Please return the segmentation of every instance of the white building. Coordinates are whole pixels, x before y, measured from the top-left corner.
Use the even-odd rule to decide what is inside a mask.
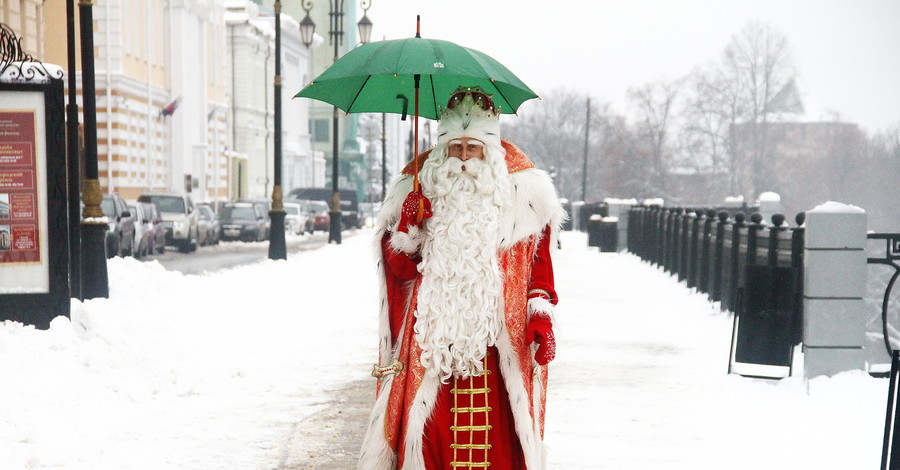
[[[243,157],[234,159],[233,170],[239,197],[264,198],[271,197],[274,167],[274,103],[275,39],[274,17],[271,12],[248,0],[227,0],[226,4],[227,44],[229,69],[234,71],[229,87],[231,96],[232,148]],[[308,106],[304,99],[292,101],[292,97],[308,79],[309,58],[307,49],[301,42],[298,22],[283,13],[281,17],[282,135],[282,188],[285,195],[293,188],[311,186],[324,181],[325,161],[321,155],[314,155],[310,146]]]

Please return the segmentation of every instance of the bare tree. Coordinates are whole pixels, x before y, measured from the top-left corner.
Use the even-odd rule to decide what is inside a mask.
[[[630,89],[628,93],[629,102],[635,113],[637,120],[636,126],[638,135],[643,144],[640,148],[641,160],[646,161],[648,165],[648,190],[655,191],[657,195],[672,199],[667,190],[667,175],[672,166],[673,152],[672,148],[673,140],[670,136],[675,108],[675,102],[678,95],[679,82],[656,82]]]
[[[734,36],[726,48],[721,68],[724,80],[738,86],[731,90],[737,94],[727,99],[736,99],[737,108],[742,113],[738,118],[748,126],[748,162],[738,161],[734,163],[748,169],[752,184],[747,188],[755,194],[770,189],[777,180],[768,155],[768,122],[773,118],[792,112],[797,108],[785,105],[796,101],[793,63],[785,36],[767,24],[751,21],[738,35]],[[792,99],[787,99],[791,94],[794,89]],[[732,158],[743,159],[733,154]]]
[[[552,169],[555,174],[555,182],[561,196],[573,200],[580,199],[582,182],[582,163],[584,156],[584,143],[587,95],[557,88],[542,96],[542,100],[532,113],[523,116],[504,126],[502,134],[519,147],[540,167],[548,170]],[[592,157],[588,164],[589,169],[594,169],[598,166],[595,159],[599,152],[593,152],[600,133],[592,130],[589,153]],[[602,125],[602,120],[596,117],[602,113],[600,105],[592,108],[592,127]]]
[[[735,159],[729,157],[735,155],[731,130],[743,113],[739,97],[737,82],[726,80],[721,68],[716,63],[704,68],[698,68],[686,79],[685,98],[681,112],[684,122],[682,131],[683,151],[688,162],[682,162],[686,166],[692,166],[699,173],[708,173],[713,174],[711,192],[717,196],[740,194],[738,177],[740,165],[735,165]]]

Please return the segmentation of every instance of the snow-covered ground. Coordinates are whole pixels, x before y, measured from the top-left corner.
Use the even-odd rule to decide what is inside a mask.
[[[0,323],[0,470],[39,469],[94,470],[151,470],[276,469],[292,424],[319,410],[336,385],[366,378],[376,354],[377,287],[368,231],[337,244],[290,256],[289,261],[270,261],[199,276],[188,276],[164,270],[156,261],[110,260],[110,298],[73,303],[71,319],[57,318],[46,332],[10,322]],[[549,470],[642,469],[830,469],[875,468],[880,461],[888,381],[853,372],[805,381],[799,376],[777,381],[726,375],[731,318],[668,275],[628,254],[602,254],[587,248],[584,233],[562,233],[562,250],[555,254],[557,285],[561,300],[557,313],[558,357],[552,364],[546,435]]]

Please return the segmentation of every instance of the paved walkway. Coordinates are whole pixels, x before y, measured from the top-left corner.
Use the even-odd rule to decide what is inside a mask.
[[[546,435],[549,470],[612,470],[662,468],[669,470],[728,469],[873,468],[879,461],[887,380],[864,377],[839,378],[808,384],[798,377],[778,381],[752,379],[726,374],[732,322],[730,316],[668,274],[626,253],[602,253],[587,247],[584,233],[563,233],[562,249],[554,255],[556,282],[561,300],[556,312],[558,355],[551,368]],[[367,416],[373,401],[372,380],[360,380],[333,391],[334,399],[323,411],[296,425],[283,461],[283,469],[345,470],[354,468]]]

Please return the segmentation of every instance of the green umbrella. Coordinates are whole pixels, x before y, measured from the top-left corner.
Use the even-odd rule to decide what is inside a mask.
[[[524,101],[538,97],[533,91],[504,66],[486,54],[448,41],[421,38],[417,19],[417,32],[414,38],[373,42],[352,50],[339,59],[294,96],[316,99],[331,104],[348,113],[389,113],[402,114],[404,119],[411,110],[415,119],[414,158],[418,158],[418,116],[438,120],[442,109],[459,86],[480,87],[492,96],[492,100],[502,113],[513,114]],[[419,191],[418,176],[416,171],[414,183],[415,190]],[[408,109],[411,98],[415,108]]]
[[[413,101],[416,85],[416,76],[420,77],[419,116],[438,120],[441,110],[458,86],[478,86],[493,96],[493,100],[503,113],[515,113],[521,103],[537,96],[533,91],[504,66],[484,53],[447,41],[416,37],[406,39],[379,41],[363,45],[350,51],[294,96],[312,98],[329,103],[348,113],[365,113],[369,112],[407,114],[413,114],[409,101]]]

